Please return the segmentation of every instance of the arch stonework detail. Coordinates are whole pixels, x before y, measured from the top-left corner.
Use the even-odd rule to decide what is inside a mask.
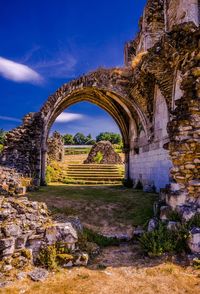
[[[125,56],[126,66],[121,68],[101,69],[83,76],[64,85],[51,95],[38,113],[30,113],[25,117],[21,126],[8,133],[5,147],[1,159],[1,163],[15,168],[25,175],[29,175],[35,179],[36,184],[44,183],[46,143],[50,127],[60,113],[72,104],[82,101],[88,101],[99,106],[109,113],[117,123],[122,134],[125,147],[127,172],[126,177],[132,179],[136,184],[139,179],[144,185],[154,184],[158,190],[168,184],[167,203],[172,207],[189,205],[196,209],[200,206],[199,162],[199,135],[200,123],[199,102],[200,96],[199,75],[199,52],[198,48],[199,30],[195,19],[189,18],[188,22],[180,23],[170,12],[171,7],[176,7],[176,1],[157,1],[149,0],[141,24],[141,29],[136,39],[128,43],[125,48]],[[154,126],[155,118],[155,109],[154,104],[156,93],[157,88],[164,99],[169,115],[169,120],[167,129],[168,135],[164,138],[156,135]],[[177,71],[181,80],[180,87],[182,95],[179,100],[174,100],[176,88],[176,81]],[[163,179],[158,179],[156,175],[163,171]],[[142,45],[144,41],[148,39],[148,44]],[[164,2],[169,2],[169,6],[165,7]],[[141,52],[144,48],[149,49],[145,52]],[[150,10],[158,12],[152,14]]]

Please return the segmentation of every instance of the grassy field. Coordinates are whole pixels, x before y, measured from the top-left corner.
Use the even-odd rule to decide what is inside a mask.
[[[121,186],[73,186],[56,184],[52,184],[49,186],[40,188],[39,192],[34,192],[30,194],[29,198],[33,200],[42,201],[46,202],[48,206],[53,213],[67,215],[78,215],[82,223],[86,226],[107,234],[112,232],[112,234],[117,233],[123,233],[138,225],[143,225],[153,214],[153,204],[157,199],[157,194],[150,194],[135,190],[125,188]]]

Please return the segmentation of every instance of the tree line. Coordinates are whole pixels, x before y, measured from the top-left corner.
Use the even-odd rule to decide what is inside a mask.
[[[122,139],[121,135],[116,133],[110,132],[102,132],[95,137],[97,138],[92,138],[91,134],[87,135],[87,136],[80,132],[79,132],[74,135],[70,134],[67,134],[63,135],[63,140],[65,145],[93,145],[97,142],[102,141],[109,141],[113,144],[122,145]],[[3,129],[0,129],[0,143],[1,147],[4,145],[6,133]]]
[[[102,132],[94,138],[92,138],[91,134],[90,134],[86,136],[82,133],[79,132],[74,135],[70,134],[67,134],[63,135],[64,144],[67,145],[93,145],[97,142],[102,141],[109,141],[113,144],[116,144],[121,145],[122,143],[122,138],[120,134],[109,132]]]

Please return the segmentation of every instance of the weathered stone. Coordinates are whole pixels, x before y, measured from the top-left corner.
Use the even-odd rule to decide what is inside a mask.
[[[76,266],[87,266],[89,258],[88,254],[84,253],[80,254],[79,255],[75,261],[72,263]]]
[[[38,268],[34,270],[33,271],[28,273],[28,275],[31,279],[32,280],[37,282],[39,281],[43,281],[47,278],[49,274],[47,270],[40,268]]]
[[[9,238],[5,239],[1,239],[0,242],[0,257],[3,257],[8,256],[13,254],[15,249],[15,239],[13,238]]]
[[[180,224],[179,222],[173,221],[169,221],[167,225],[167,229],[172,230],[177,230]]]
[[[193,228],[190,232],[190,237],[188,243],[188,245],[190,249],[193,253],[200,253],[200,228]]]
[[[27,273],[23,272],[20,272],[16,274],[17,281],[18,280],[22,280],[26,278],[27,277]]]
[[[150,232],[156,229],[158,225],[158,219],[156,218],[154,218],[149,221],[147,231]]]
[[[3,230],[4,233],[6,237],[10,237],[15,236],[15,237],[20,235],[21,234],[21,230],[20,226],[14,223],[10,223],[12,224],[8,224],[4,225]]]
[[[55,243],[56,242],[61,242],[61,241],[66,244],[66,246],[70,249],[75,249],[75,245],[78,240],[78,236],[76,231],[73,227],[71,223],[58,223],[46,228],[45,237],[48,245],[49,244],[50,245]]]

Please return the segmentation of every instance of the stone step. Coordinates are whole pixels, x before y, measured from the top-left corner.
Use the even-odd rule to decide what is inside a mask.
[[[69,164],[68,167],[71,168],[81,168],[85,169],[84,168],[86,169],[91,168],[91,169],[95,168],[100,169],[104,168],[109,169],[115,169],[119,167],[115,165],[108,165],[98,164],[100,165],[94,164],[87,164],[89,165],[83,164]]]
[[[71,184],[84,185],[119,185],[123,182],[121,180],[117,180],[113,181],[114,180],[107,181],[97,180],[99,181],[91,180],[84,180],[72,179]],[[70,184],[70,180],[69,179],[68,184]]]
[[[123,178],[119,176],[115,176],[103,177],[98,177],[97,175],[97,177],[90,175],[92,176],[72,176],[68,175],[68,178],[76,179],[85,180],[83,179],[92,180],[101,180],[105,181],[114,180],[122,180]]]
[[[66,174],[69,175],[69,174],[74,175],[87,175],[91,176],[90,175],[108,176],[112,175],[110,176],[117,175],[115,176],[119,175],[119,172],[113,171],[115,172],[101,172],[95,171],[96,172],[91,171],[93,172],[85,171],[76,171],[72,170],[70,171],[66,171]]]

